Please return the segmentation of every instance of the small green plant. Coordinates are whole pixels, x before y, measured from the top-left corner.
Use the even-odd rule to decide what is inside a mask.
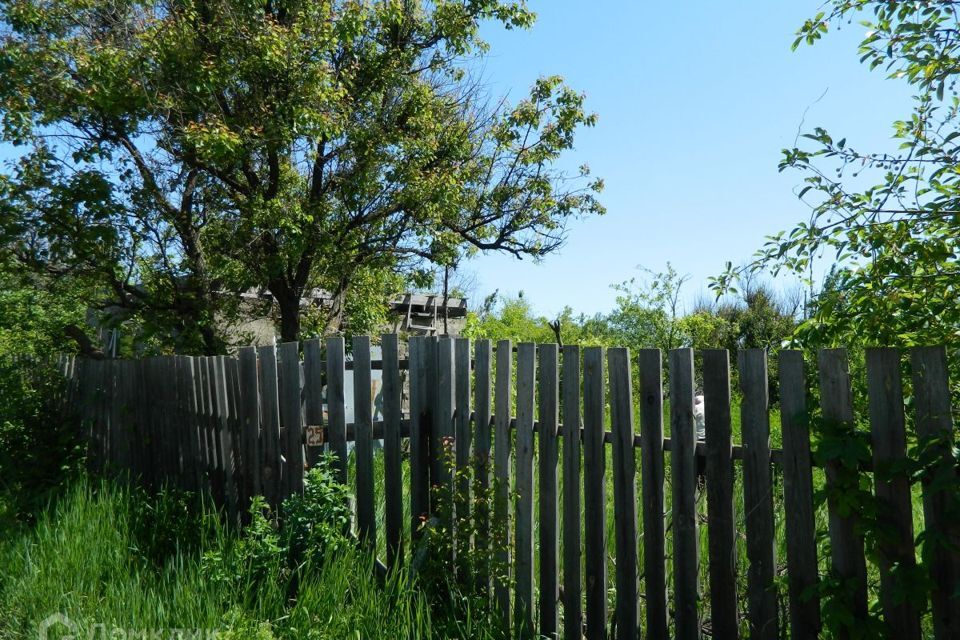
[[[255,590],[267,585],[276,586],[291,583],[293,589],[303,569],[319,567],[326,558],[344,551],[353,544],[349,537],[350,512],[348,488],[335,481],[332,458],[325,456],[307,473],[303,493],[290,496],[283,502],[278,519],[262,496],[255,496],[249,509],[250,521],[233,544],[203,553],[203,565],[211,580],[228,584],[237,589]]]
[[[349,488],[336,481],[333,455],[326,455],[321,457],[315,466],[306,475],[303,494],[294,494],[285,500],[281,508],[282,540],[288,551],[289,564],[293,567],[298,567],[322,560],[326,554],[341,551],[353,544],[349,537],[351,514]]]

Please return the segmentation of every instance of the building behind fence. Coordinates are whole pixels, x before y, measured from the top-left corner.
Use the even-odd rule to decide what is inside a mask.
[[[353,444],[357,534],[372,549],[383,536],[388,567],[402,563],[417,540],[421,522],[431,511],[431,487],[454,481],[445,456],[450,452],[458,474],[472,474],[474,488],[495,493],[491,511],[483,501],[458,503],[455,521],[472,517],[480,534],[465,544],[487,547],[491,520],[508,521],[510,581],[495,582],[491,593],[505,623],[520,637],[657,638],[737,638],[744,623],[752,638],[817,638],[822,628],[820,595],[826,574],[843,588],[855,626],[868,617],[868,574],[861,514],[846,508],[838,489],[851,475],[839,457],[825,463],[830,558],[818,558],[815,488],[810,432],[814,413],[823,424],[852,425],[855,419],[846,351],[825,349],[818,356],[819,411],[809,405],[802,353],[784,350],[777,359],[783,449],[771,450],[768,361],[763,349],[738,353],[741,443],[733,444],[730,361],[726,350],[705,350],[697,379],[692,349],[670,351],[665,374],[660,350],[601,349],[501,341],[413,337],[404,360],[398,335],[384,335],[381,360],[372,363],[370,338],[354,338],[350,363],[341,337],[239,350],[237,357],[160,357],[137,360],[65,360],[62,365],[90,438],[90,459],[100,469],[126,469],[150,485],[171,481],[189,490],[209,492],[235,521],[256,494],[275,504],[303,488],[304,472],[326,446],[336,455],[339,479],[348,483],[348,442]],[[883,623],[897,640],[921,637],[921,613],[916,597],[905,598],[892,575],[916,566],[910,479],[871,472],[906,460],[908,440],[900,353],[893,349],[871,349],[865,354],[872,458],[852,473],[869,477],[889,534],[878,541],[879,597]],[[928,593],[935,638],[960,638],[960,536],[950,505],[956,485],[921,482],[923,528],[931,553]],[[946,350],[920,347],[909,352],[913,438],[938,445],[927,450],[947,477],[956,477]],[[696,442],[693,412],[696,379],[701,380],[706,408],[706,440]],[[375,490],[374,443],[383,440],[383,496]],[[375,421],[370,371],[380,369],[382,384]],[[352,370],[353,418],[348,425],[344,388]],[[784,529],[786,558],[776,558],[775,528]],[[747,606],[737,603],[744,565]],[[698,529],[705,523],[707,550],[702,554]],[[383,531],[375,515],[381,500],[384,507]],[[779,586],[778,566],[786,568],[786,587]],[[738,545],[745,546],[746,562],[737,562]],[[696,499],[705,486],[706,513]],[[778,596],[788,601],[782,621]]]

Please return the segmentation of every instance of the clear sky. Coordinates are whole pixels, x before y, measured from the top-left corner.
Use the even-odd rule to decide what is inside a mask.
[[[721,271],[726,261],[745,262],[763,245],[765,237],[807,218],[810,210],[794,196],[804,176],[797,172],[777,173],[782,148],[792,146],[805,115],[804,131],[820,125],[864,150],[890,150],[891,122],[909,114],[909,88],[859,64],[857,45],[866,28],[858,24],[845,25],[813,47],[790,48],[797,28],[821,6],[820,0],[764,0],[665,2],[627,0],[529,0],[540,19],[531,31],[485,30],[492,49],[482,68],[491,92],[520,100],[536,76],[558,74],[587,96],[587,107],[600,115],[597,128],[582,131],[568,160],[573,168],[584,162],[607,183],[602,199],[608,215],[571,224],[567,246],[538,264],[498,255],[479,256],[466,267],[476,272],[479,297],[497,289],[512,296],[521,289],[536,311],[551,316],[566,305],[587,313],[610,310],[615,296],[609,285],[635,276],[637,264],[660,271],[669,260],[681,273],[689,274],[688,299],[707,289],[707,278]]]

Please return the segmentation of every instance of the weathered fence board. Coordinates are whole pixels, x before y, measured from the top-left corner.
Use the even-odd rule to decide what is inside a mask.
[[[703,354],[703,380],[705,423],[707,508],[711,617],[711,631],[715,637],[736,639],[738,635],[737,603],[736,578],[736,529],[734,499],[734,471],[730,406],[730,370],[728,352],[724,350],[705,350]]]
[[[557,638],[559,619],[558,603],[559,599],[559,555],[558,468],[559,376],[558,347],[554,344],[539,345],[538,417],[539,493],[538,497],[539,509],[539,635],[550,639]]]
[[[515,462],[516,466],[515,479],[516,504],[515,515],[515,557],[514,561],[515,595],[514,619],[518,638],[533,638],[534,573],[533,494],[534,421],[536,360],[536,345],[532,343],[522,343],[518,345],[517,366],[516,431]]]
[[[956,513],[958,497],[948,484],[934,487],[930,481],[935,478],[949,478],[956,473],[956,461],[953,454],[953,424],[946,352],[943,347],[914,348],[911,353],[912,376],[917,434],[935,456],[943,460],[935,468],[923,486],[924,518],[931,541],[930,556],[930,577],[934,586],[931,594],[934,632],[937,640],[960,638],[960,609],[956,602],[956,587],[960,582],[960,525],[947,515],[952,511]]]
[[[639,625],[637,566],[638,559],[637,542],[636,465],[634,447],[633,391],[629,350],[621,348],[612,348],[607,351],[610,394],[613,460],[612,470],[614,489],[616,568],[616,608],[615,612],[616,636],[619,640],[631,640],[637,637]]]
[[[396,334],[387,334],[382,337],[383,378],[382,399],[384,422],[384,448],[385,535],[387,554],[387,567],[394,568],[403,557],[402,545],[403,535],[403,504],[401,434],[402,410],[402,386],[399,367],[399,341]]]
[[[322,427],[324,423],[323,408],[323,364],[321,356],[322,346],[320,338],[314,338],[303,342],[303,405],[304,423],[306,427]],[[307,469],[315,466],[322,451],[322,446],[311,446],[307,441],[304,448],[304,462]]]
[[[845,472],[839,461],[830,461],[825,467],[827,482],[834,490],[830,492],[828,502],[828,514],[831,545],[832,567],[838,577],[846,582],[854,624],[864,624],[867,618],[867,581],[863,539],[859,532],[858,513],[844,514],[836,496],[838,492],[842,492]],[[846,352],[840,349],[826,349],[819,352],[818,359],[822,410],[825,427],[832,428],[843,426],[852,427],[854,420],[852,394]]]
[[[246,347],[239,350],[239,371],[242,407],[241,438],[245,466],[244,481],[244,498],[246,507],[252,497],[262,493],[260,475],[261,471],[259,394],[257,353],[253,347]]]
[[[477,340],[475,344],[475,371],[474,382],[475,405],[474,490],[479,499],[475,504],[474,511],[476,535],[475,548],[482,557],[486,557],[490,541],[490,510],[489,497],[490,481],[491,413],[492,392],[491,383],[492,345],[489,340]],[[489,571],[481,569],[481,575],[476,576],[483,591],[489,590]]]
[[[744,498],[744,514],[747,541],[746,548],[749,563],[747,575],[748,591],[748,619],[751,639],[774,640],[778,639],[777,595],[774,584],[775,564],[775,544],[773,506],[773,494],[770,463],[770,436],[767,363],[765,349],[747,349],[739,352],[739,369],[742,398],[741,409],[741,424],[744,447],[743,474]]]
[[[374,476],[373,446],[371,372],[370,365],[370,339],[365,336],[354,336],[353,341],[353,354],[354,368],[353,372],[355,453],[356,467],[356,496],[357,528],[360,539],[370,548],[376,548],[376,510]]]
[[[302,491],[303,483],[301,378],[299,346],[296,342],[282,343],[279,348],[280,368],[280,406],[282,445],[281,453],[285,461],[281,473],[283,485],[287,494]]]
[[[565,346],[563,350],[562,393],[563,477],[563,580],[564,586],[563,599],[564,639],[571,640],[581,638],[583,617],[582,611],[581,532],[581,467],[580,350],[579,346]]]
[[[429,451],[430,409],[428,399],[426,373],[426,339],[421,337],[411,338],[409,346],[410,370],[410,413],[411,417],[410,438],[410,494],[411,516],[411,536],[414,541],[419,540],[421,533],[421,527],[429,512]]]
[[[643,349],[639,352],[641,455],[641,483],[643,522],[644,560],[644,574],[647,632],[649,638],[668,638],[668,608],[667,604],[664,490],[664,459],[662,353],[656,349]]]
[[[606,639],[607,604],[606,480],[604,435],[605,389],[603,349],[599,347],[584,348],[583,357],[583,391],[584,405],[583,409],[584,493],[584,522],[586,621],[586,635],[589,640]]]
[[[880,562],[880,597],[885,623],[892,637],[904,640],[920,639],[920,613],[897,593],[898,585],[893,569],[907,573],[915,570],[915,556],[910,483],[905,471],[891,472],[892,465],[902,465],[906,457],[906,435],[902,384],[900,374],[900,354],[898,350],[873,348],[866,351],[866,365],[869,411],[872,439],[875,494],[882,506],[877,519],[891,532],[879,542]]]
[[[696,498],[697,474],[695,451],[696,443],[693,413],[694,395],[693,349],[675,349],[670,351],[670,382],[671,432],[672,516],[673,542],[675,636],[678,640],[697,640],[700,636],[698,573],[699,556],[698,547]]]
[[[494,521],[500,529],[497,541],[495,562],[499,565],[494,587],[494,600],[501,614],[504,631],[508,633],[511,627],[511,606],[509,582],[509,574],[503,575],[511,566],[509,497],[511,489],[510,479],[511,439],[510,417],[512,402],[511,393],[512,379],[512,343],[508,340],[498,342],[496,357],[495,409],[494,457]]]
[[[280,426],[278,372],[275,345],[258,347],[259,365],[259,375],[261,399],[261,442],[261,481],[267,501],[274,507],[279,505],[282,493],[280,482],[280,453],[279,446]]]
[[[336,459],[337,475],[338,480],[344,484],[348,484],[348,465],[346,431],[344,376],[345,344],[343,337],[335,336],[327,339],[327,402],[328,408],[330,448]]]
[[[781,425],[783,444],[783,459],[784,503],[791,636],[799,640],[814,640],[820,635],[820,605],[816,591],[818,576],[813,486],[805,377],[802,353],[798,351],[782,351],[779,360]]]

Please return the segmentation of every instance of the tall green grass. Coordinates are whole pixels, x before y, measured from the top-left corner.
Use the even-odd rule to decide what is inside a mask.
[[[144,631],[183,629],[217,630],[217,638],[352,638],[489,638],[492,626],[467,611],[456,618],[435,614],[403,568],[378,581],[371,556],[351,548],[293,575],[279,572],[271,579],[261,580],[242,554],[233,553],[240,538],[209,510],[185,514],[182,501],[171,493],[153,497],[117,484],[82,479],[69,487],[56,503],[40,515],[34,527],[0,543],[0,638],[37,637],[38,624],[52,614],[60,612],[85,631],[99,624],[105,628]],[[224,572],[240,580],[220,579]]]

